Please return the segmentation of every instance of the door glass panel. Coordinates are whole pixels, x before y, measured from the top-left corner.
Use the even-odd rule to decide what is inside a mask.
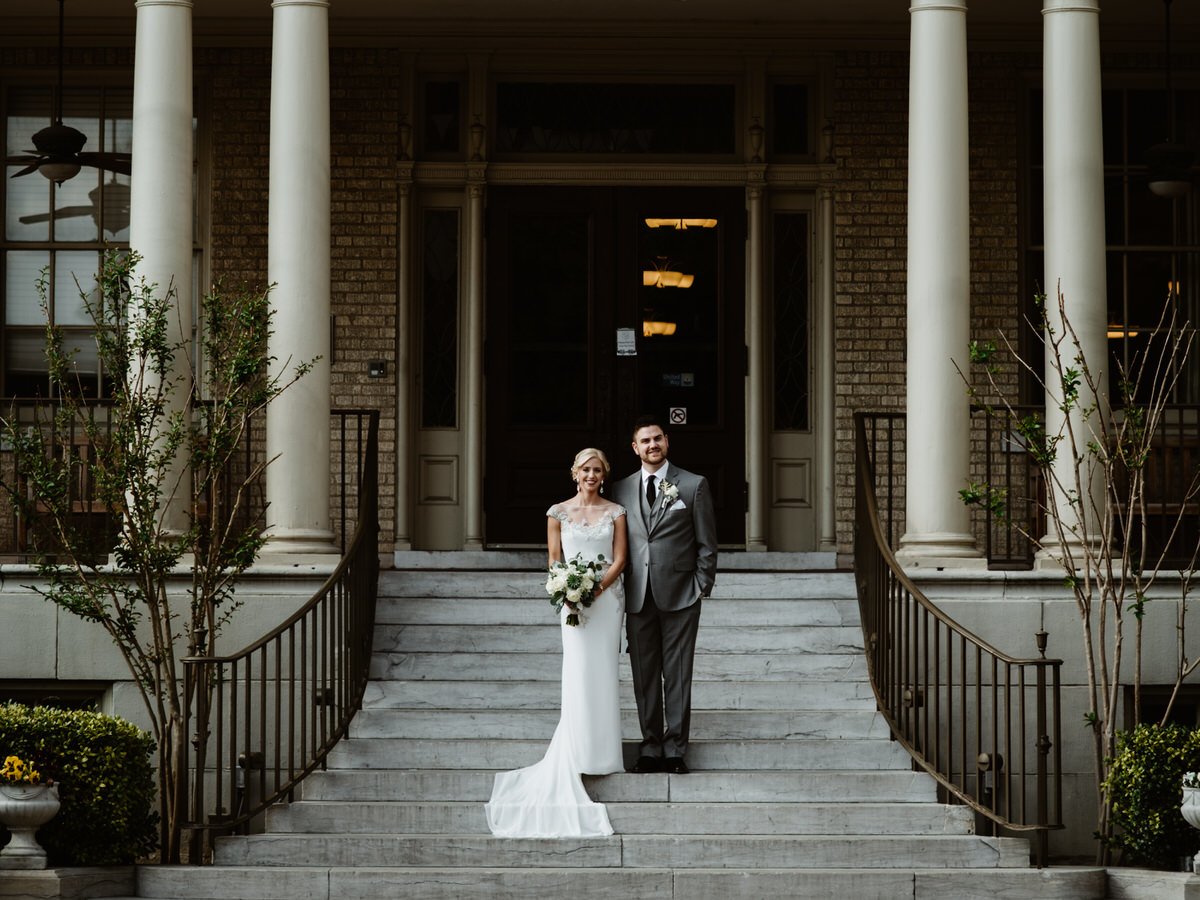
[[[718,340],[718,316],[720,301],[720,221],[714,217],[681,217],[678,211],[667,209],[643,219],[638,230],[639,300],[643,331],[639,344],[640,404],[645,411],[668,419],[673,424],[716,426],[720,419],[720,346]]]
[[[773,308],[773,378],[774,386],[773,427],[777,430],[809,430],[809,333],[810,325],[809,216],[802,212],[774,213],[772,227],[773,251],[772,280]]]
[[[589,331],[590,227],[587,214],[517,214],[511,220],[511,283],[508,287],[512,305],[509,369],[511,424],[530,426],[586,426],[590,419],[590,335]]]
[[[421,425],[425,428],[452,428],[457,425],[458,317],[459,287],[459,212],[455,209],[426,209],[422,220],[421,333]]]

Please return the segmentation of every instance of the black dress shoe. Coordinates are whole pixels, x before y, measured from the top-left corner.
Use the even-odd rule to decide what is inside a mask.
[[[663,760],[656,757],[644,756],[640,756],[629,771],[638,774],[656,773],[664,771],[663,766]]]
[[[670,757],[663,760],[661,771],[667,772],[673,774],[689,774],[690,771],[683,757]]]

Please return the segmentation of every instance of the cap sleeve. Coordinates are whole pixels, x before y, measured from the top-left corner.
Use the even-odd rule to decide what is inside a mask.
[[[612,517],[614,520],[623,516],[627,516],[627,512],[624,507],[618,504],[616,508],[612,513]]]
[[[556,519],[561,522],[565,522],[567,519],[566,513],[561,510],[559,504],[553,504],[546,512],[547,517]]]

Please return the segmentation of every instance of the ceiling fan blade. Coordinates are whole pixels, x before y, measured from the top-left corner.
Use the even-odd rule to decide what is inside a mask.
[[[13,174],[10,178],[15,178],[30,174],[38,170],[41,160],[39,160]]]
[[[81,165],[93,167],[126,175],[131,175],[131,154],[123,153],[103,153],[83,152],[78,154],[78,160]]]
[[[5,165],[27,165],[36,163],[41,161],[42,157],[31,152],[22,155],[10,156],[5,159]]]

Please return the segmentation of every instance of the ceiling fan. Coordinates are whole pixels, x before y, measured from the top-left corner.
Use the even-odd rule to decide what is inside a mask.
[[[102,221],[104,231],[115,236],[128,227],[130,214],[130,187],[113,179],[103,185],[103,193],[98,185],[88,192],[89,206],[77,205],[54,209],[54,218],[59,220],[76,217],[89,216],[100,226]],[[20,216],[19,221],[23,224],[35,224],[47,222],[51,217],[50,212]]]
[[[131,155],[127,153],[99,152],[84,152],[83,148],[88,139],[82,132],[62,122],[64,42],[64,0],[59,0],[58,59],[57,91],[55,97],[54,124],[43,128],[31,137],[36,150],[28,150],[22,155],[7,157],[6,164],[25,166],[10,177],[16,178],[36,172],[59,185],[76,175],[85,166],[127,175],[131,174]]]

